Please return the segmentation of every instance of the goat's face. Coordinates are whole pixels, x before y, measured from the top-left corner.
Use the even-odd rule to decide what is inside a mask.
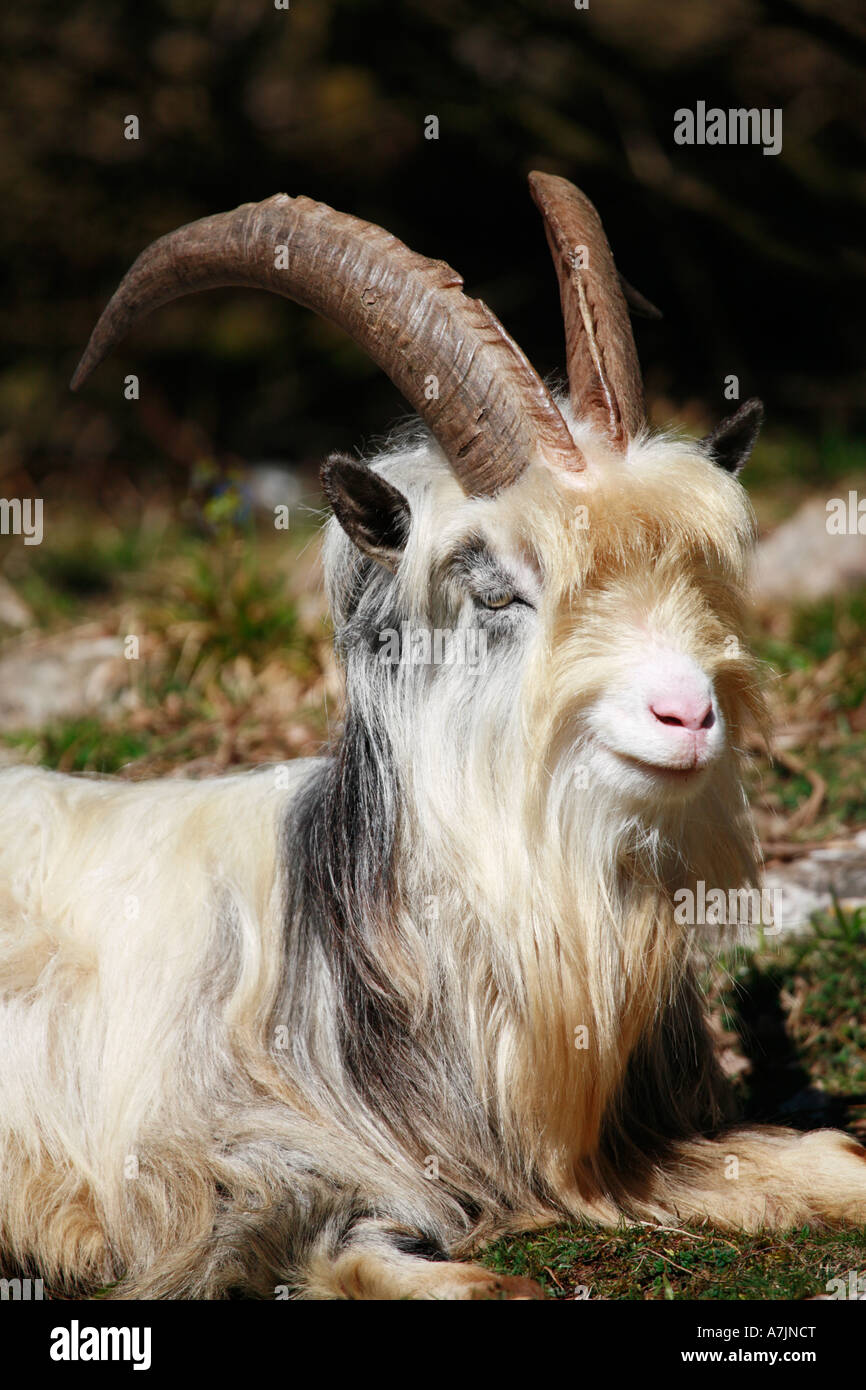
[[[332,600],[349,662],[351,698],[374,698],[389,727],[404,730],[401,761],[456,796],[468,776],[476,797],[483,782],[512,807],[528,785],[570,786],[577,792],[602,794],[629,817],[664,818],[712,784],[748,712],[758,713],[752,662],[743,644],[740,603],[753,519],[741,484],[699,446],[668,437],[634,442],[625,454],[612,451],[588,429],[572,426],[587,464],[581,473],[566,474],[540,467],[528,470],[517,484],[493,499],[467,499],[431,450],[395,456],[375,467],[391,488],[374,499],[381,515],[365,520],[365,549],[374,530],[400,540],[362,573],[335,526],[329,557]],[[352,682],[352,659],[363,659],[364,672]]]

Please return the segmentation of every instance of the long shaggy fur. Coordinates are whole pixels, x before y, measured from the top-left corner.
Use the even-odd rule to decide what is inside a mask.
[[[672,436],[640,437],[623,457],[571,420],[589,466],[585,493],[536,467],[497,499],[466,500],[433,443],[418,437],[373,465],[410,500],[412,529],[396,575],[359,554],[333,521],[325,539],[325,570],[347,690],[344,733],[327,757],[201,782],[123,783],[14,768],[0,778],[0,1242],[3,1259],[71,1290],[118,1282],[117,1296],[217,1297],[234,1288],[325,1297],[522,1297],[533,1289],[454,1261],[494,1235],[568,1218],[702,1219],[747,1230],[808,1220],[866,1220],[866,1152],[841,1134],[726,1128],[728,1111],[695,984],[696,929],[676,924],[672,893],[701,881],[726,890],[755,882],[759,867],[738,766],[742,726],[763,712],[742,632],[742,596],[752,519],[742,488],[692,444]],[[690,801],[641,801],[627,773],[611,773],[593,738],[593,711],[604,692],[628,680],[654,637],[673,640],[711,677],[727,730],[727,751]],[[405,623],[427,630],[485,626],[486,656],[477,664],[384,663],[380,635]],[[476,611],[459,578],[485,549],[538,594],[536,611]]]

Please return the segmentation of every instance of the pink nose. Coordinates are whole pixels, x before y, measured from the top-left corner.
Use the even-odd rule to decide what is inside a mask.
[[[715,717],[711,699],[702,694],[691,693],[683,691],[666,697],[661,696],[650,701],[650,709],[656,720],[663,724],[693,731],[705,730],[714,727]]]

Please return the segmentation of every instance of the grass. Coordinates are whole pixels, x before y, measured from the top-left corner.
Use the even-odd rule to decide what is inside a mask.
[[[757,823],[769,855],[774,840],[817,841],[846,835],[866,822],[866,662],[866,587],[815,604],[777,611],[752,632],[752,645],[766,666],[774,736],[774,757],[770,757],[755,743],[751,795]],[[813,808],[804,820],[802,812],[818,789]]]
[[[116,773],[129,764],[146,755],[152,746],[150,741],[127,730],[107,728],[101,720],[83,717],[37,731],[29,730],[5,734],[2,739],[7,747],[25,749],[40,766],[72,772]]]
[[[30,606],[36,631],[73,640],[79,626],[124,639],[131,634],[139,639],[140,659],[128,662],[129,687],[116,702],[90,714],[38,728],[5,730],[0,741],[13,755],[64,771],[117,773],[132,778],[164,774],[181,765],[204,772],[317,752],[328,734],[324,711],[329,687],[337,684],[319,578],[311,592],[309,573],[316,550],[310,548],[311,526],[296,525],[288,534],[252,526],[192,527],[163,512],[125,536],[113,521],[72,514],[52,531],[52,549],[19,547],[6,571],[19,597]]]
[[[781,1236],[777,1233],[755,1236],[721,1234],[687,1227],[671,1228],[643,1226],[604,1231],[570,1226],[497,1242],[486,1249],[481,1262],[498,1273],[528,1276],[538,1281],[553,1299],[694,1300],[803,1299],[825,1291],[829,1279],[866,1267],[866,1240],[862,1233],[817,1231],[806,1226]]]
[[[812,933],[757,952],[731,969],[729,986],[723,996],[727,1024],[739,1034],[744,1050],[754,1061],[752,1076],[745,1082],[745,1101],[750,1114],[761,1117],[785,1104],[799,1089],[812,1088],[825,1096],[837,1122],[845,1123],[866,1141],[866,908],[846,912],[836,903],[833,913],[814,915]]]

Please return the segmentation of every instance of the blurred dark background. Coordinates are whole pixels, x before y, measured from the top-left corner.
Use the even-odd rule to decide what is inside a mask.
[[[771,423],[814,441],[812,465],[864,426],[866,131],[866,10],[854,0],[592,0],[586,11],[565,0],[503,0],[486,10],[460,0],[296,0],[284,11],[268,0],[71,0],[61,5],[38,0],[3,11],[0,173],[4,345],[0,376],[0,492],[108,487],[118,475],[183,480],[198,455],[284,460],[307,467],[329,450],[367,444],[406,408],[391,386],[339,332],[279,300],[239,290],[211,293],[165,308],[139,328],[76,399],[66,384],[101,306],[138,252],[152,239],[183,222],[279,191],[304,193],[386,226],[419,251],[449,261],[504,321],[543,374],[562,368],[562,347],[555,278],[525,176],[534,167],[562,173],[582,185],[600,209],[621,270],[665,312],[661,324],[638,320],[636,330],[654,417],[703,426],[728,411],[723,378],[737,373],[742,396],[763,395]],[[680,147],[673,142],[674,112],[702,100],[709,106],[782,108],[784,149],[774,158],[757,147]],[[121,382],[128,371],[141,375],[142,400],[124,402]],[[124,139],[124,117],[139,117],[139,140]],[[424,139],[427,116],[439,117],[439,140]]]

